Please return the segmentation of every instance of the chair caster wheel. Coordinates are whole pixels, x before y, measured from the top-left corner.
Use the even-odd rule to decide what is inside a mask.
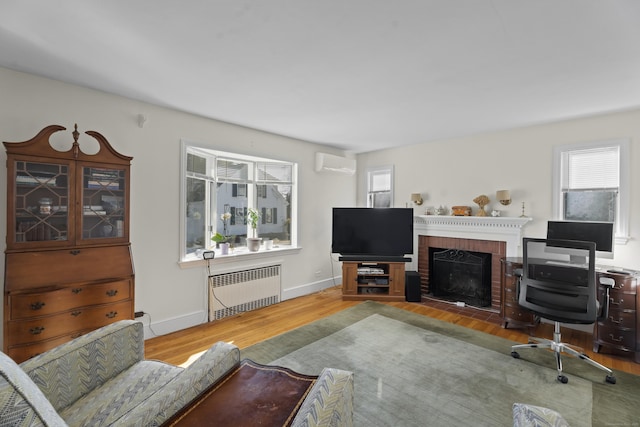
[[[564,384],[568,383],[568,378],[566,376],[562,375],[558,375],[557,380]]]
[[[520,358],[520,356],[518,352],[516,351],[512,351],[511,354],[512,357],[518,359]]]
[[[606,378],[606,382],[612,384],[616,384],[616,378],[612,375],[607,375]]]

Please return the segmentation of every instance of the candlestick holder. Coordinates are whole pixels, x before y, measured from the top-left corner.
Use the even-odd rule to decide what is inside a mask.
[[[520,217],[522,218],[526,218],[527,216],[525,214],[525,202],[522,202],[522,213]]]

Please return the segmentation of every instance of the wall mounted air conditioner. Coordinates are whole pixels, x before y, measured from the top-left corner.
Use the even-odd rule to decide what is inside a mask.
[[[330,172],[351,175],[355,174],[356,168],[356,160],[330,154],[326,153],[316,152],[316,165],[315,170],[318,172]]]

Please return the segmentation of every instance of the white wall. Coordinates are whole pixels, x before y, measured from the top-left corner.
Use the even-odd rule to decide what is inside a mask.
[[[288,298],[311,292],[333,284],[332,276],[341,276],[340,265],[330,255],[331,207],[356,205],[356,187],[358,205],[365,206],[365,171],[367,167],[395,164],[395,206],[405,206],[412,192],[424,192],[425,203],[414,210],[421,215],[427,206],[473,205],[472,198],[485,193],[493,200],[488,209],[499,207],[507,216],[520,216],[522,200],[526,203],[526,213],[535,220],[525,227],[525,236],[542,236],[551,214],[552,146],[559,144],[617,138],[631,138],[631,239],[627,245],[616,247],[615,264],[640,270],[640,244],[637,240],[640,226],[640,196],[637,187],[640,177],[636,165],[640,164],[640,110],[435,142],[359,155],[357,178],[341,175],[319,174],[314,171],[315,151],[344,154],[313,144],[240,127],[87,89],[0,68],[0,140],[14,142],[28,140],[46,125],[59,124],[70,129],[77,122],[81,131],[95,130],[103,134],[118,152],[135,157],[132,164],[131,237],[136,274],[136,309],[150,313],[154,331],[164,333],[203,322],[206,318],[205,285],[206,272],[203,266],[181,269],[178,264],[179,250],[179,166],[181,138],[208,143],[212,148],[299,162],[300,252],[289,255],[274,253],[273,259],[283,260],[283,297]],[[6,224],[6,174],[0,173],[0,224]],[[513,204],[505,208],[494,203],[497,189],[511,189]],[[149,118],[143,129],[138,127],[136,116],[141,113]],[[1,240],[4,246],[6,229],[0,226]],[[0,149],[0,160],[6,161],[5,151]]]
[[[492,200],[486,210],[498,209],[503,211],[503,216],[521,216],[522,202],[525,202],[525,214],[534,220],[524,227],[524,235],[530,237],[544,237],[546,233],[546,221],[552,218],[552,150],[555,145],[579,142],[625,138],[631,140],[630,153],[631,177],[630,232],[631,240],[625,245],[616,245],[614,260],[603,260],[627,268],[640,269],[640,244],[638,237],[640,230],[640,194],[637,187],[640,180],[640,171],[637,166],[640,162],[640,110],[625,112],[473,136],[369,153],[358,156],[358,169],[362,170],[380,165],[395,164],[395,206],[403,208],[407,202],[417,214],[423,215],[426,207],[443,205],[449,208],[456,205],[472,206],[474,214],[478,206],[472,200],[477,196],[484,193]],[[513,203],[506,208],[495,201],[495,191],[509,188]],[[366,181],[361,175],[358,180],[358,201],[361,206],[365,204]],[[409,202],[410,194],[421,191],[426,198],[423,205],[418,207]]]
[[[72,85],[0,68],[0,141],[16,142],[28,140],[48,124],[60,124],[68,129],[63,136],[72,141],[70,132],[76,122],[80,131],[93,130],[102,133],[117,151],[132,157],[131,238],[136,278],[136,310],[150,313],[153,330],[158,333],[165,333],[206,321],[206,272],[204,267],[182,268],[178,265],[179,251],[179,206],[180,138],[209,144],[212,148],[294,161],[299,163],[299,243],[303,250],[290,254],[274,253],[271,258],[283,261],[283,298],[287,299],[334,285],[333,275],[340,276],[340,269],[335,257],[330,256],[331,207],[355,204],[356,178],[344,175],[319,174],[314,171],[315,153],[321,151],[339,155],[343,153],[313,144],[232,125]],[[0,224],[6,224],[6,172],[0,174]],[[145,114],[148,120],[143,128],[138,127],[137,114]],[[0,230],[3,249],[6,241],[6,231],[3,225]],[[6,164],[6,154],[3,148],[0,152],[1,164]],[[225,262],[225,270],[234,267]],[[4,257],[0,266],[4,272]]]

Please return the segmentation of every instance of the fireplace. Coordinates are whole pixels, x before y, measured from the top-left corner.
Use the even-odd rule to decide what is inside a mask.
[[[442,250],[458,250],[476,253],[490,254],[490,306],[492,310],[500,311],[502,294],[501,283],[501,259],[507,257],[517,257],[521,253],[522,229],[532,219],[525,217],[490,217],[425,215],[414,217],[414,247],[418,249],[412,265],[420,275],[422,296],[431,294],[430,271],[432,267],[430,259],[430,248],[438,248]]]
[[[430,274],[429,282],[432,295],[446,300],[459,302],[478,307],[483,307],[491,305],[491,254],[452,249],[429,248]]]
[[[489,254],[490,258],[490,303],[491,309],[500,310],[501,294],[501,276],[500,260],[506,256],[506,242],[496,241],[466,239],[430,236],[419,236],[418,251],[418,269],[421,279],[421,290],[423,295],[432,294],[431,283],[430,283],[432,264],[429,256],[430,248],[436,248],[448,250],[459,250],[477,253]]]

